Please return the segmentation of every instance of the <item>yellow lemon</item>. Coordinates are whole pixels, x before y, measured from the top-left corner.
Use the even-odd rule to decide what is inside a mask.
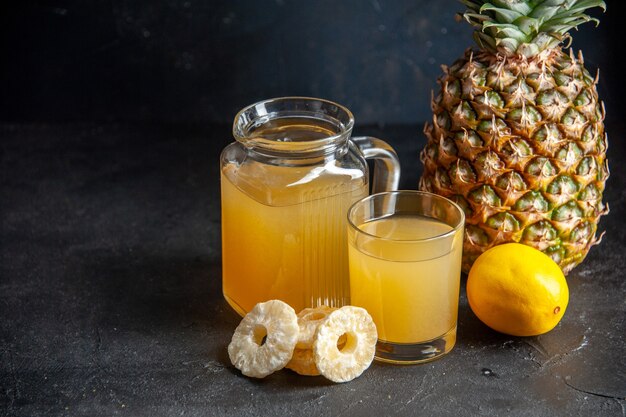
[[[515,336],[532,336],[545,333],[553,329],[564,315],[569,299],[569,292],[566,280],[559,266],[549,257],[538,250],[522,244],[510,243],[491,248],[478,257],[470,270],[467,282],[467,295],[471,309],[482,322],[496,331]]]

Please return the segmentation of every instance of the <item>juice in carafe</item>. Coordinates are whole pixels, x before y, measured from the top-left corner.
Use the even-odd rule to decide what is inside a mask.
[[[349,303],[349,283],[347,257],[346,216],[349,205],[368,194],[367,173],[356,169],[341,168],[332,158],[312,168],[305,159],[281,164],[247,162],[226,166],[221,175],[222,209],[223,292],[226,299],[232,307],[242,315],[251,310],[256,303],[270,299],[281,299],[298,311],[306,307],[324,304],[337,306]],[[282,120],[278,119],[254,132],[261,137],[293,144],[296,149],[301,142],[336,135],[323,122],[312,119]]]

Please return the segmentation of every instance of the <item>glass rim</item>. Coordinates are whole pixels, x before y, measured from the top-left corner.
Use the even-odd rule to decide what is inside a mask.
[[[391,242],[400,242],[413,243],[434,241],[444,239],[457,233],[465,224],[465,213],[459,205],[446,197],[431,192],[418,190],[396,190],[392,191],[385,191],[367,196],[353,203],[348,210],[347,215],[347,219],[349,226],[357,232],[376,239]],[[352,215],[356,207],[374,199],[386,195],[395,195],[406,194],[404,195],[426,196],[433,197],[451,205],[460,213],[460,218],[458,223],[448,232],[426,238],[416,239],[397,239],[379,236],[375,234],[365,232],[352,221]],[[390,216],[384,216],[373,220],[383,219]]]
[[[325,106],[331,106],[336,108],[345,115],[346,122],[341,121],[339,117],[331,117],[336,120],[339,132],[324,138],[299,142],[299,146],[306,148],[313,144],[317,147],[334,143],[350,134],[354,126],[355,122],[354,116],[348,108],[340,104],[330,100],[319,98],[303,96],[283,96],[258,101],[243,108],[235,115],[232,132],[234,137],[238,142],[245,143],[250,140],[249,131],[253,120],[258,120],[264,117],[270,119],[280,112],[269,112],[257,115],[247,123],[240,123],[245,119],[245,115],[259,109],[272,104],[293,102],[294,103],[318,103]],[[286,116],[290,113],[309,113],[312,118],[317,114],[322,114],[314,109],[301,109],[299,110],[284,110],[283,112]],[[253,141],[259,145],[270,145],[276,142],[276,140],[264,139]]]

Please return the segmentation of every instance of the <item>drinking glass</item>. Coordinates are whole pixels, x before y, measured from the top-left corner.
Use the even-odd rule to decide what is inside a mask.
[[[350,291],[352,304],[367,309],[377,326],[378,336],[376,359],[384,362],[407,364],[426,362],[437,358],[449,352],[455,344],[456,336],[464,224],[465,218],[463,210],[455,203],[439,195],[418,191],[394,191],[375,194],[357,201],[348,211],[348,228]]]

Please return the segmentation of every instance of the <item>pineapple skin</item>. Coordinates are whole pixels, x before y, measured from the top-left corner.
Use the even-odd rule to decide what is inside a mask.
[[[440,92],[432,101],[433,121],[424,127],[427,143],[420,156],[424,169],[418,188],[445,196],[460,205],[467,214],[463,253],[463,271],[467,273],[477,257],[487,249],[503,243],[518,242],[534,247],[549,255],[566,274],[583,260],[592,246],[600,242],[602,235],[596,236],[600,217],[608,212],[608,206],[602,202],[602,195],[609,173],[606,152],[608,144],[604,128],[604,107],[597,94],[598,77],[592,77],[584,67],[582,54],[575,56],[556,47],[529,58],[521,56],[506,57],[488,52],[467,50],[464,56],[449,67],[443,66],[443,75],[439,78]]]

